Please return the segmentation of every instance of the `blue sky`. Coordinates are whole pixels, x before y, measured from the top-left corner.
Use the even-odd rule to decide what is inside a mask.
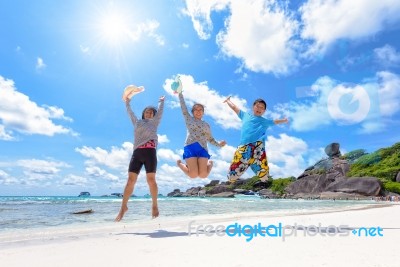
[[[400,2],[396,0],[278,1],[249,0],[243,1],[224,0],[216,1],[207,0],[167,1],[160,0],[134,1],[46,1],[0,0],[0,195],[76,195],[81,191],[89,191],[94,195],[122,192],[127,178],[127,168],[132,151],[133,128],[121,98],[124,87],[130,84],[145,86],[145,90],[131,101],[133,112],[140,113],[146,105],[157,105],[159,96],[166,95],[165,111],[159,129],[158,168],[157,179],[160,193],[166,194],[176,188],[185,189],[207,183],[212,179],[226,180],[227,169],[239,140],[240,120],[222,101],[228,96],[244,110],[250,110],[254,100],[260,97],[266,100],[268,107],[267,118],[289,117],[289,124],[271,127],[267,132],[266,143],[271,175],[276,178],[300,175],[308,167],[325,156],[324,147],[332,142],[340,143],[342,153],[362,148],[370,152],[399,142],[400,108]],[[205,119],[211,126],[213,135],[218,140],[226,140],[228,145],[221,149],[208,145],[215,164],[209,179],[190,179],[184,176],[175,164],[181,156],[186,130],[176,97],[169,86],[178,73],[184,85],[184,95],[189,107],[195,102],[206,104]],[[148,193],[143,169],[134,193],[140,195]],[[245,178],[254,175],[248,171]]]

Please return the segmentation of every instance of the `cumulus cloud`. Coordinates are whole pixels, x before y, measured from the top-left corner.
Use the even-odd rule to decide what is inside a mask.
[[[75,186],[84,187],[91,183],[90,182],[86,177],[70,174],[71,175],[67,175],[61,182],[62,185],[69,186]]]
[[[322,56],[339,40],[357,40],[361,41],[372,37],[387,27],[396,24],[400,19],[400,2],[396,0],[371,1],[365,0],[357,0],[353,1],[341,0],[336,1],[314,0],[307,1],[297,10],[290,10],[286,1],[264,0],[241,1],[225,0],[214,1],[186,0],[186,7],[183,13],[191,18],[194,28],[200,39],[208,40],[215,31],[216,41],[220,48],[221,55],[235,58],[240,61],[239,74],[246,69],[256,72],[272,73],[278,76],[290,74],[300,66],[313,62],[317,56]],[[214,30],[214,25],[211,19],[211,13],[224,11],[224,27]],[[391,60],[396,59],[391,51],[387,49],[383,51],[377,51],[379,57],[385,57]],[[352,62],[343,62],[347,65]]]
[[[225,21],[226,29],[220,31],[217,37],[217,42],[220,47],[223,54],[240,59],[246,68],[255,72],[273,73],[277,75],[282,74],[286,74],[297,68],[298,64],[295,52],[298,48],[297,42],[291,41],[297,32],[298,22],[292,16],[290,12],[275,1],[270,1],[258,0],[256,1],[232,1],[230,5],[231,11],[231,16]]]
[[[87,175],[93,178],[99,178],[103,179],[107,181],[114,182],[118,182],[120,181],[119,177],[113,174],[112,174],[101,168],[96,166],[88,166],[87,168],[86,166],[85,172]]]
[[[269,136],[267,137],[266,144],[267,155],[270,167],[270,175],[277,178],[280,177],[299,176],[304,170],[307,167],[304,156],[305,156],[309,153],[308,149],[308,145],[301,139],[291,136],[284,134],[280,134],[279,137]]]
[[[69,168],[70,166],[63,162],[56,161],[50,160],[28,159],[22,159],[17,161],[17,165],[23,169],[23,173],[25,177],[28,181],[35,182],[41,182],[49,180],[53,180],[59,173],[63,168]]]
[[[356,0],[352,1],[342,0],[335,1],[315,0],[308,0],[300,9],[301,19],[303,24],[303,28],[300,36],[305,39],[311,39],[314,43],[310,48],[311,54],[320,53],[324,53],[327,48],[338,40],[341,39],[355,40],[372,36],[382,30],[388,25],[392,24],[400,19],[398,15],[400,11],[400,2],[396,0],[370,1],[366,0]]]
[[[86,165],[91,166],[96,166],[98,165],[107,167],[114,170],[126,170],[128,164],[132,153],[133,144],[129,142],[124,142],[121,147],[117,147],[113,146],[110,151],[99,147],[94,148],[85,146],[81,148],[76,148],[75,151],[79,153],[84,157],[88,158],[85,162]]]
[[[0,184],[7,185],[17,184],[18,183],[18,179],[10,175],[4,171],[0,169]]]
[[[13,140],[15,137],[14,132],[31,135],[32,134],[37,134],[49,136],[52,136],[56,134],[66,134],[77,135],[74,131],[61,125],[54,123],[55,119],[71,122],[72,119],[64,115],[64,110],[58,107],[46,105],[39,106],[34,102],[30,100],[28,96],[16,90],[13,80],[8,80],[0,76],[0,139],[5,140]]]
[[[157,155],[160,160],[163,160],[168,161],[175,162],[182,157],[181,156],[181,155],[175,152],[170,149],[159,148],[158,150],[157,148]]]
[[[169,143],[170,141],[166,135],[162,135],[158,134],[158,142],[161,144]]]
[[[315,129],[325,125],[336,124],[360,124],[360,133],[371,133],[381,131],[385,129],[385,121],[400,110],[398,104],[400,100],[400,77],[396,74],[389,72],[379,72],[373,77],[365,80],[358,84],[349,84],[335,80],[327,76],[319,78],[310,88],[309,96],[313,96],[313,100],[308,99],[303,101],[293,102],[287,106],[290,110],[291,124],[292,128],[299,131],[306,131]]]
[[[374,52],[376,60],[379,64],[385,67],[398,66],[400,62],[400,53],[397,52],[395,48],[391,46],[386,44],[385,46],[378,48],[374,49]]]
[[[230,109],[227,104],[222,102],[229,96],[220,95],[217,90],[208,87],[207,82],[195,82],[193,77],[189,75],[185,75],[181,74],[180,77],[183,85],[185,102],[190,113],[190,111],[194,103],[200,103],[205,105],[205,117],[211,117],[212,120],[223,128],[226,129],[232,128],[239,129],[241,125],[240,119],[238,118],[237,114]],[[165,91],[176,99],[172,105],[173,107],[178,108],[179,106],[179,99],[170,88],[171,88],[171,83],[175,80],[171,79],[167,79],[163,87]],[[237,106],[243,110],[247,111],[246,105],[247,103],[245,99],[240,98],[236,95],[232,95],[231,99]]]
[[[205,40],[210,38],[213,28],[213,24],[211,20],[211,12],[216,11],[221,11],[225,9],[231,1],[229,0],[186,0],[186,9],[182,11],[187,15],[190,16],[193,24],[193,26],[199,37],[201,39]]]

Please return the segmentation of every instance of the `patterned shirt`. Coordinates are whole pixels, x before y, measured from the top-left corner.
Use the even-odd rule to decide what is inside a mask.
[[[197,119],[190,115],[184,100],[182,93],[179,93],[180,104],[185,121],[187,129],[187,135],[185,145],[189,145],[193,143],[198,142],[204,149],[208,151],[207,141],[216,146],[221,147],[221,146],[212,136],[210,127],[208,123],[202,120]]]
[[[156,114],[153,118],[149,119],[138,119],[132,110],[129,101],[127,101],[126,104],[127,111],[130,117],[134,127],[134,144],[133,148],[134,150],[139,147],[145,144],[151,140],[154,140],[156,147],[158,143],[157,128],[160,122],[163,112],[164,105],[164,101],[159,102],[158,110]]]

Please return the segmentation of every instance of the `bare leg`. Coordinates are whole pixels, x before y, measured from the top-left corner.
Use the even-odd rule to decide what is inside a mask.
[[[182,163],[182,161],[181,160],[177,160],[177,165],[188,177],[189,175],[189,170],[186,164]]]
[[[123,199],[119,213],[115,219],[116,223],[117,222],[121,221],[125,213],[128,209],[127,203],[133,192],[135,184],[137,180],[138,174],[131,172],[129,172],[128,175],[128,179],[124,190]]]
[[[182,170],[185,174],[191,178],[195,178],[199,176],[199,171],[197,158],[195,157],[191,157],[193,158],[187,158],[186,161],[187,165],[185,165],[182,163],[178,164],[178,165]]]
[[[213,166],[213,161],[210,160],[210,161],[206,158],[198,158],[199,173],[199,177],[202,178],[207,178],[210,173]]]
[[[149,186],[150,193],[152,198],[152,218],[155,218],[159,216],[158,203],[158,198],[157,200],[158,194],[158,188],[155,177],[156,173],[148,173],[146,174],[147,178],[147,182]]]

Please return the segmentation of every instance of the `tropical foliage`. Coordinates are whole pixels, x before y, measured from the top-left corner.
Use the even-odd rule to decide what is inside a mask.
[[[370,154],[366,154],[362,156],[355,160],[353,164],[351,164],[350,171],[348,172],[348,176],[357,177],[367,176],[371,176],[379,178],[383,181],[394,181],[396,175],[400,170],[400,143],[395,143],[392,147],[384,148],[378,150]]]

